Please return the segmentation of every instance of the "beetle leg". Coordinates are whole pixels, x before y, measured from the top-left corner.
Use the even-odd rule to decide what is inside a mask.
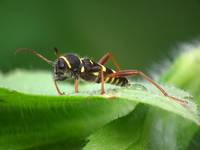
[[[181,104],[187,104],[188,102],[181,99],[179,99],[173,96],[171,96],[157,83],[141,71],[135,70],[124,70],[122,71],[121,71],[107,75],[109,77],[124,77],[137,75],[141,76],[146,80],[152,84],[157,88],[160,90],[163,95],[172,99]]]
[[[104,73],[102,68],[100,74],[101,72],[101,94],[103,95],[105,93],[104,86]]]
[[[54,79],[54,84],[56,88],[56,90],[59,96],[60,95],[65,95],[65,93],[60,91],[59,87],[58,86],[56,81]]]
[[[78,79],[75,79],[75,84],[74,82],[75,89],[75,93],[78,93]]]
[[[107,63],[110,58],[112,62],[113,63],[117,70],[118,72],[120,69],[120,67],[116,60],[113,56],[111,52],[109,52],[105,54],[98,62],[98,63],[103,65]]]

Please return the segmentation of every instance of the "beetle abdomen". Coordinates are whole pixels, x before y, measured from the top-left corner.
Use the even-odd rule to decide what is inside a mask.
[[[109,75],[113,73],[115,73],[115,71],[111,69],[100,64],[96,63],[93,61],[89,59],[83,59],[82,61],[83,63],[84,71],[81,72],[80,77],[85,80],[88,81],[99,83],[101,83],[101,68],[103,71],[104,75],[104,79],[105,83],[113,84],[119,86],[124,86],[128,85],[128,81],[127,78],[123,77],[106,77]]]

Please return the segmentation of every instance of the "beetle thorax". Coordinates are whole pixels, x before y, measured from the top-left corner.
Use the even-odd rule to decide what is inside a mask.
[[[56,61],[54,69],[54,79],[57,80],[64,80],[68,78],[77,77],[81,66],[81,61],[79,57],[74,54],[68,54],[66,55],[60,56]]]

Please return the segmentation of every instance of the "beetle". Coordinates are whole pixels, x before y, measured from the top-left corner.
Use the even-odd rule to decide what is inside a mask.
[[[80,78],[86,81],[101,83],[101,94],[103,95],[105,92],[104,88],[104,84],[107,83],[113,84],[119,86],[129,86],[130,84],[128,79],[126,78],[129,76],[135,76],[137,75],[142,77],[147,81],[153,85],[165,96],[181,104],[185,104],[188,102],[170,95],[157,83],[144,73],[142,71],[136,70],[121,70],[116,60],[110,52],[107,53],[97,62],[91,59],[87,58],[82,58],[80,57],[76,54],[71,53],[62,55],[60,54],[58,49],[54,47],[55,54],[57,58],[54,62],[48,59],[39,53],[34,50],[26,48],[21,48],[16,50],[18,52],[22,51],[26,51],[30,52],[43,60],[54,67],[54,74],[53,78],[55,87],[58,94],[59,95],[64,95],[64,93],[60,91],[59,87],[58,86],[57,81],[63,81],[67,79],[73,78],[74,80],[75,93],[78,93],[78,82]],[[116,68],[116,70],[106,67],[105,65],[110,59]]]

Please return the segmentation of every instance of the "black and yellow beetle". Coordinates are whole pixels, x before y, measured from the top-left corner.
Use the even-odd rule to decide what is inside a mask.
[[[57,58],[55,61],[51,61],[42,55],[35,51],[31,49],[25,48],[24,48],[17,49],[17,52],[22,51],[28,51],[47,62],[49,64],[53,66],[54,68],[54,78],[53,76],[55,86],[58,94],[63,96],[64,92],[63,94],[58,87],[57,82],[58,81],[62,81],[70,78],[74,78],[75,82],[74,84],[75,86],[75,91],[77,94],[78,90],[78,82],[80,78],[84,80],[92,82],[101,83],[101,95],[105,94],[104,85],[105,81],[107,83],[114,84],[118,86],[129,86],[129,81],[126,76],[130,76],[139,75],[152,84],[160,90],[164,96],[168,97],[182,104],[186,104],[188,102],[181,99],[179,99],[173,96],[170,96],[162,87],[141,71],[135,70],[121,70],[118,64],[112,54],[109,52],[102,57],[98,62],[96,62],[88,58],[80,58],[78,55],[74,54],[70,54],[60,55],[57,48],[54,49],[56,54]],[[110,59],[115,66],[116,68],[116,71],[105,66],[105,64],[109,61]]]

